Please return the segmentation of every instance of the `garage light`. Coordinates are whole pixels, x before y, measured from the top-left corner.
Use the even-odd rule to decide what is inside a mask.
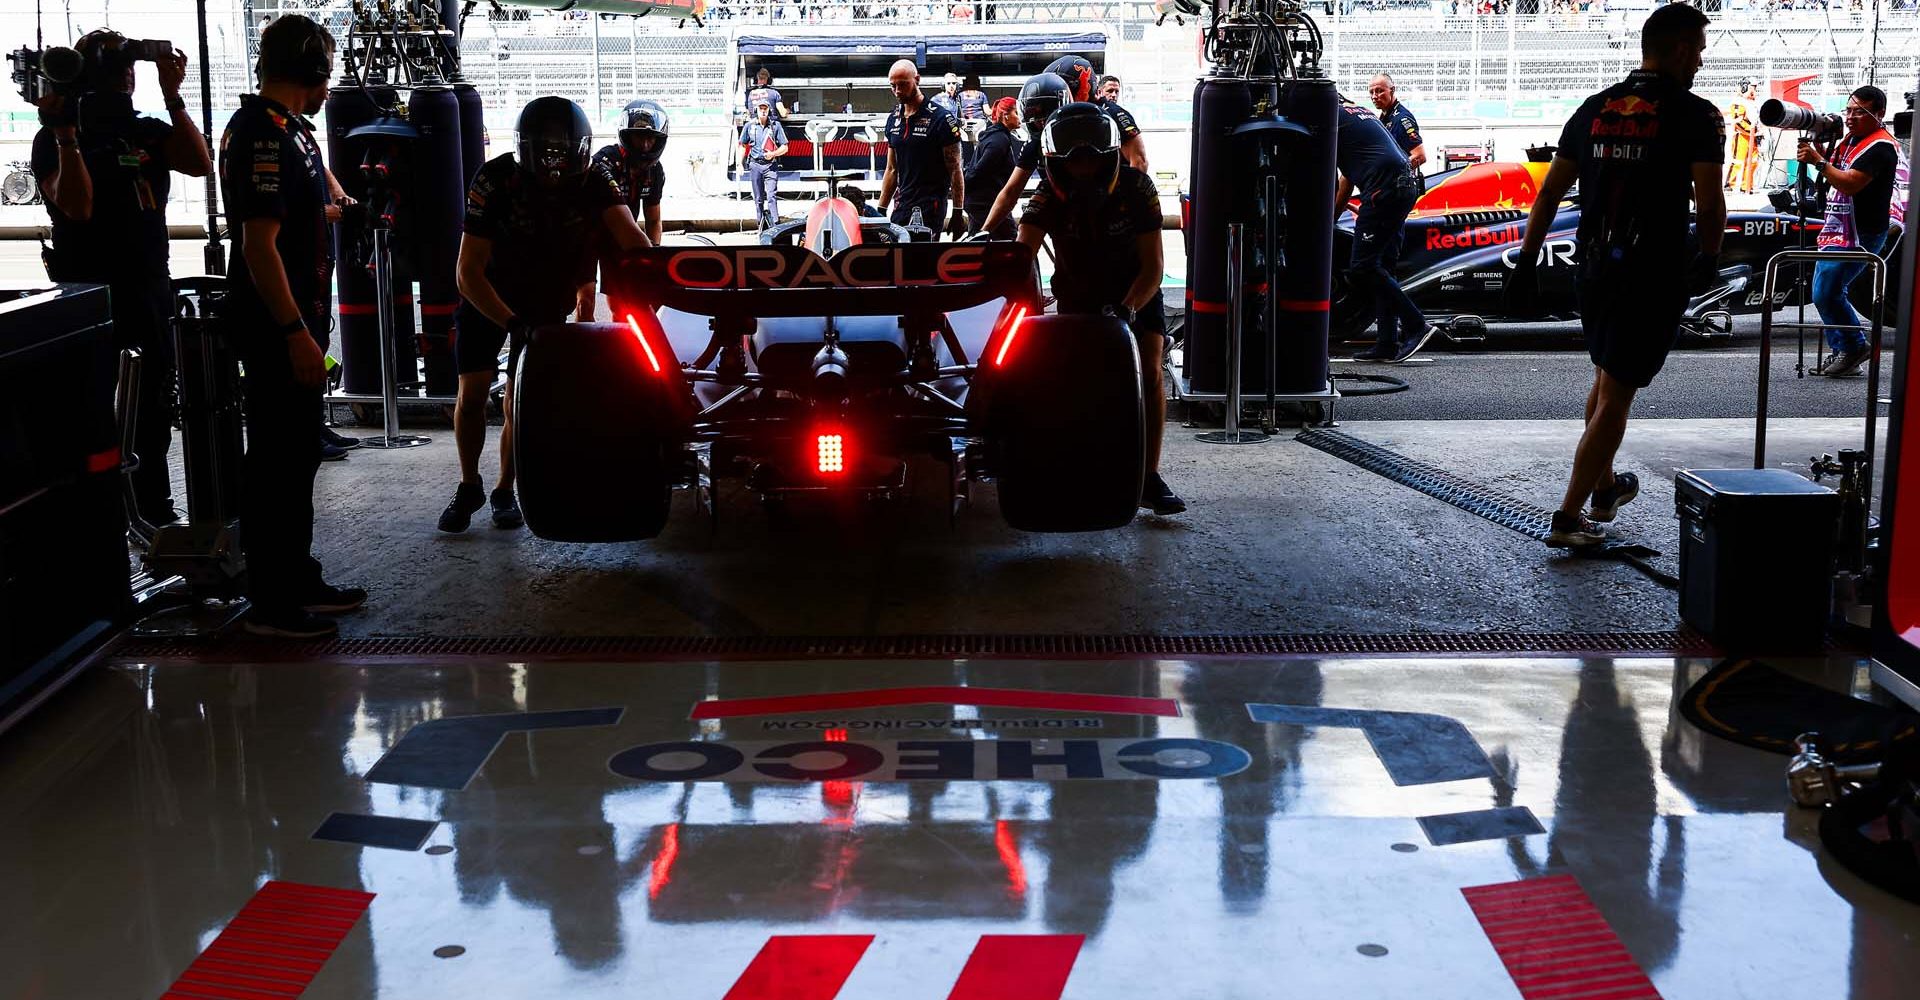
[[[655,373],[659,373],[663,370],[653,349],[638,325],[636,316],[630,313],[627,319],[628,324],[634,335],[639,342],[652,369]]]
[[[816,435],[817,471],[822,474],[835,473],[842,473],[846,471],[845,444],[843,435],[837,433]]]
[[[1011,345],[1028,313],[1028,307],[1022,306],[1016,311],[993,361],[996,367],[1003,365]]]

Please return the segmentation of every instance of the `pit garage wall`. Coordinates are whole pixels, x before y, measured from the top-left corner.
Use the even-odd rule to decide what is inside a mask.
[[[1914,299],[1920,288],[1920,252],[1911,238],[1903,240],[1903,257],[1896,270],[1899,311],[1892,348],[1897,352],[1885,488],[1883,494],[1883,517],[1888,520],[1890,544],[1887,599],[1877,651],[1879,658],[1912,679],[1920,679],[1920,419],[1920,367],[1912,357],[1913,346],[1920,337],[1920,310]],[[1911,234],[1920,223],[1920,185],[1910,191],[1906,225]]]

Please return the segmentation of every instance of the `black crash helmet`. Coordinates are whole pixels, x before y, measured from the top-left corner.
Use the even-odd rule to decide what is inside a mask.
[[[591,164],[592,127],[584,111],[572,101],[558,96],[545,96],[529,102],[518,117],[515,130],[515,150],[519,166],[540,181],[551,184],[586,174]]]
[[[1031,77],[1024,83],[1019,96],[1021,117],[1026,123],[1030,133],[1037,140],[1041,133],[1041,128],[1048,117],[1069,102],[1066,82],[1059,76],[1051,72],[1045,72]]]
[[[1090,103],[1078,102],[1066,106],[1049,118],[1042,132],[1042,152],[1047,160],[1047,181],[1063,199],[1078,194],[1105,196],[1116,187],[1121,160],[1119,129],[1112,119]],[[1083,158],[1092,158],[1097,165],[1090,173],[1078,176],[1068,163],[1078,163]]]
[[[1091,63],[1083,57],[1070,55],[1060,57],[1048,66],[1046,72],[1058,75],[1066,84],[1071,95],[1068,100],[1076,102],[1083,102],[1091,100],[1096,74]]]
[[[638,99],[628,103],[622,111],[618,135],[621,144],[633,158],[644,166],[660,160],[669,135],[669,123],[667,111],[657,102],[646,99]],[[652,138],[651,148],[643,151],[637,148],[639,141]]]

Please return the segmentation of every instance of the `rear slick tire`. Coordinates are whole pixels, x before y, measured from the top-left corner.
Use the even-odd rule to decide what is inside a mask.
[[[995,478],[1003,519],[1015,529],[1038,532],[1070,532],[1114,529],[1130,523],[1139,506],[1145,469],[1145,429],[1139,357],[1133,333],[1120,321],[1109,317],[1044,315],[1027,319],[1004,355],[1004,365],[985,359],[978,399],[989,468]]]
[[[668,517],[673,484],[682,476],[684,443],[690,432],[691,401],[684,378],[651,312],[642,311],[638,320],[663,370],[655,371],[629,326],[613,324],[561,324],[535,329],[522,353],[514,382],[514,451],[519,499],[527,527],[539,538],[570,542],[610,542],[649,539],[660,533]]]

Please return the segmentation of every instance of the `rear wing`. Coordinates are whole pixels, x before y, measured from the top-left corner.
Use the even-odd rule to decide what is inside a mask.
[[[762,317],[882,315],[918,316],[967,310],[999,298],[1037,306],[1039,291],[1032,253],[1025,245],[1011,242],[965,242],[855,245],[824,259],[806,247],[765,245],[653,248],[628,252],[602,268],[608,295],[616,310],[664,307],[723,320],[743,321]]]

